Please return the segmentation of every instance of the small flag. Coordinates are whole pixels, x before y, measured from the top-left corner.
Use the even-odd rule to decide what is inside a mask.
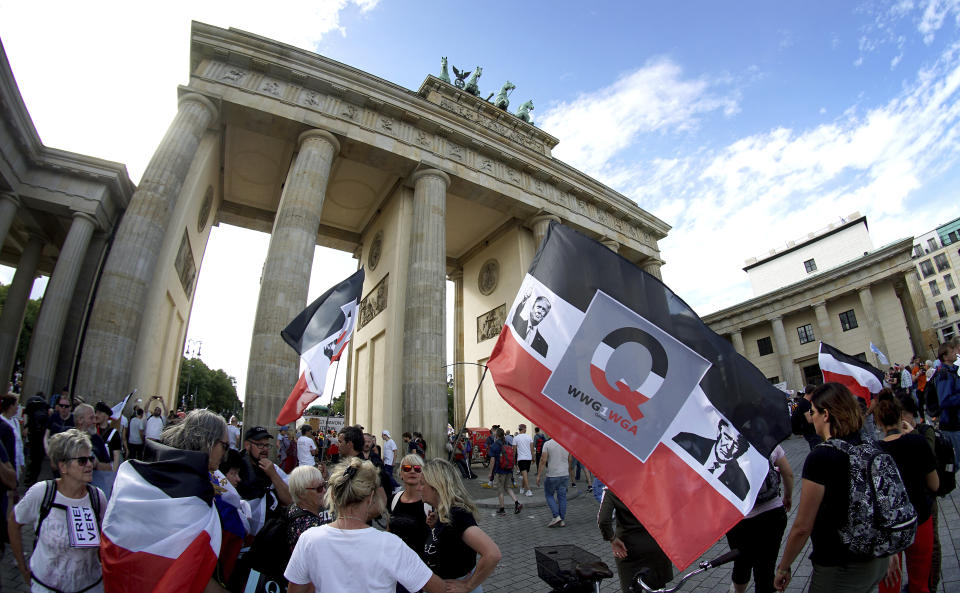
[[[871,351],[877,356],[879,362],[884,365],[889,365],[889,361],[885,355],[881,352],[877,346],[876,347],[871,341],[869,345]]]
[[[157,462],[125,461],[119,468],[103,523],[100,553],[105,593],[120,593],[134,591],[157,593],[202,593],[213,574],[221,544],[221,529],[219,516],[213,503],[214,491],[207,468],[207,453],[179,450],[151,443],[147,447],[157,451]],[[150,528],[145,528],[144,517],[150,517]]]
[[[137,390],[136,389],[128,394],[121,402],[116,405],[112,407],[111,419],[115,420],[119,420],[126,405],[131,396],[135,394]]]
[[[769,468],[767,456],[791,431],[783,395],[725,339],[712,332],[686,304],[657,279],[595,241],[561,225],[552,223],[515,300],[488,364],[500,395],[523,415],[541,427],[581,461],[629,507],[678,567],[688,566],[750,511]]]
[[[857,358],[846,354],[828,344],[821,342],[819,351],[818,362],[825,382],[835,382],[843,384],[855,395],[863,399],[869,405],[873,395],[878,393],[883,387],[884,373],[868,363]]]
[[[347,279],[331,288],[312,303],[292,321],[281,333],[282,338],[299,354],[307,367],[300,377],[277,418],[276,423],[282,425],[294,422],[301,417],[311,402],[323,395],[327,371],[332,363],[339,360],[348,343],[356,324],[357,312],[364,280],[364,272],[362,268]]]

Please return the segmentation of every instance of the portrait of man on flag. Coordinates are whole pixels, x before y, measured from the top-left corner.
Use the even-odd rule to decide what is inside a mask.
[[[750,362],[735,352],[731,343],[711,331],[689,306],[659,280],[601,244],[563,225],[552,222],[511,307],[488,364],[500,395],[518,411],[544,429],[584,464],[626,504],[678,567],[687,566],[749,512],[768,470],[767,455],[791,432],[785,398]]]

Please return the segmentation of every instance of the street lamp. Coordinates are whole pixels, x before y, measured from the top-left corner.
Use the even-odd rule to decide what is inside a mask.
[[[184,357],[188,359],[196,358],[200,357],[202,345],[202,340],[196,339],[187,339],[184,350]],[[187,376],[188,380],[185,392],[182,401],[181,406],[185,411],[187,408],[187,402],[190,397],[190,385],[192,377],[192,366],[188,371]],[[195,396],[193,399],[195,408]]]

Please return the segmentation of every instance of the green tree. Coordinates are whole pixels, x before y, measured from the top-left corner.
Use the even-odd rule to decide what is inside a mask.
[[[32,299],[28,300],[25,312],[24,321],[19,338],[15,361],[21,365],[25,365],[28,350],[33,331],[41,305],[43,299]],[[4,304],[10,287],[7,285],[0,285],[0,309]]]
[[[207,408],[228,417],[232,414],[242,418],[242,405],[237,395],[236,380],[221,369],[211,370],[200,358],[188,358],[182,357],[180,379],[178,393],[179,399],[178,403],[188,409]]]
[[[345,407],[345,391],[338,396],[332,399],[331,404],[332,412],[331,412],[334,416],[338,415],[343,416]]]

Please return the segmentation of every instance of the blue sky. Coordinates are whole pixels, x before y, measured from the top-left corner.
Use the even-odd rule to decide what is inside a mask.
[[[495,9],[493,4],[386,0],[269,3],[173,1],[147,9],[123,2],[34,3],[0,0],[0,34],[26,103],[45,144],[126,163],[136,182],[174,113],[176,85],[186,83],[190,19],[240,28],[317,52],[414,90],[428,73],[438,73],[441,55],[459,68],[484,67],[480,88],[485,97],[509,78],[517,87],[511,102],[535,101],[534,122],[561,140],[553,155],[610,185],[674,227],[662,245],[664,281],[703,315],[751,297],[743,261],[835,221],[857,209],[867,215],[875,247],[926,231],[957,216],[960,116],[960,0],[912,0],[896,2],[593,2],[531,2]],[[202,269],[189,336],[211,342],[207,363],[225,368],[243,383],[260,266],[266,251],[266,236],[223,227],[215,229]],[[311,297],[349,273],[355,263],[347,256],[319,250],[311,281]],[[243,302],[232,304],[228,314],[244,321],[222,345],[215,338],[225,323],[223,284]],[[229,281],[211,270],[230,271]]]

